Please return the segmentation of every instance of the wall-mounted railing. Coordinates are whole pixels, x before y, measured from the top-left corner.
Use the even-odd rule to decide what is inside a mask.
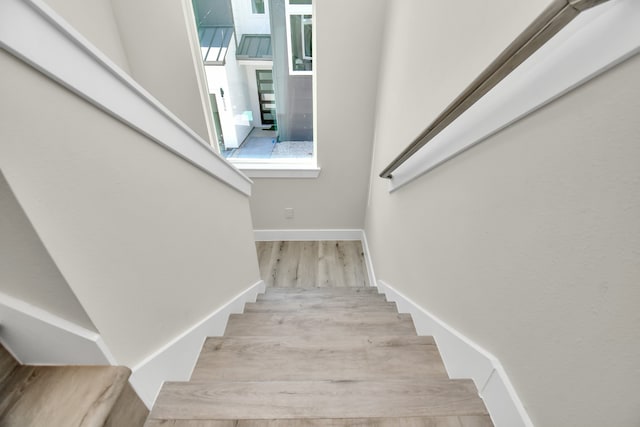
[[[393,172],[452,123],[506,77],[521,64],[582,12],[609,0],[556,0],[548,7],[476,78],[476,79],[404,150],[378,175],[383,178],[392,178]]]

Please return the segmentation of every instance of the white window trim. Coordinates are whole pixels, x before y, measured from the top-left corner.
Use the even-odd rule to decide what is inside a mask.
[[[261,161],[250,159],[246,159],[246,161],[235,161],[232,163],[250,178],[309,178],[311,179],[318,178],[321,168],[316,165],[315,158],[311,161],[306,160],[302,161],[298,159],[283,159],[276,161]]]
[[[287,52],[289,68],[289,75],[313,75],[313,70],[309,71],[302,71],[294,70],[293,65],[291,38],[292,37],[291,30],[291,15],[308,15],[312,16],[312,26],[315,26],[313,15],[312,5],[293,5],[289,4],[289,0],[285,0],[285,22],[287,45]]]

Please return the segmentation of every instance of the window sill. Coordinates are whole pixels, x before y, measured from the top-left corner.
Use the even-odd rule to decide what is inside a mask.
[[[250,178],[300,178],[313,179],[318,178],[321,168],[314,164],[301,163],[266,163],[262,164],[258,163],[253,163],[233,162],[234,165]]]

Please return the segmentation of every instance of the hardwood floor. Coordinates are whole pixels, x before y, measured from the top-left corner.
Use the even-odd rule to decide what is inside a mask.
[[[433,338],[417,336],[411,317],[392,310],[374,288],[325,288],[307,289],[268,288],[244,314],[231,315],[224,336],[207,339],[189,382],[168,382],[164,384],[147,422],[146,427],[224,427],[229,426],[264,427],[340,427],[344,426],[457,427],[491,427],[492,423],[472,381],[449,379]]]
[[[300,288],[325,287],[368,287],[369,283],[361,241],[277,241],[275,242],[256,242],[261,277],[268,287]]]
[[[0,427],[42,427],[57,426],[80,427],[139,427],[144,424],[149,411],[129,384],[128,379],[131,372],[128,368],[119,366],[32,366],[19,364],[4,347],[0,344]]]

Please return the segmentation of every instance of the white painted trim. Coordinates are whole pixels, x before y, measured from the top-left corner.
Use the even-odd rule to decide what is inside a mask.
[[[178,336],[148,356],[134,367],[130,382],[140,397],[148,408],[152,407],[163,383],[167,381],[185,381],[189,380],[205,339],[209,336],[222,336],[226,327],[230,313],[243,313],[245,302],[255,302],[257,295],[265,291],[265,283],[260,280]]]
[[[640,51],[640,3],[636,0],[612,0],[582,13],[539,50],[450,125],[394,172],[391,181],[390,191],[396,190],[503,129],[616,65]]]
[[[41,0],[1,0],[0,5],[0,46],[126,125],[215,178],[248,196],[251,194],[252,181],[222,157],[199,136],[65,21]]]
[[[239,168],[246,175],[251,178],[292,178],[313,179],[317,178],[322,170],[318,167],[301,167],[296,165],[276,164],[263,165],[233,162],[235,166]]]
[[[469,378],[474,381],[496,427],[534,427],[528,415],[499,360],[472,340],[464,335],[448,324],[418,305],[409,298],[382,280],[377,282],[380,292],[385,294],[388,301],[396,302],[399,312],[404,313],[410,313],[414,322],[418,335],[428,335],[434,337],[450,378]]]
[[[362,240],[362,229],[283,229],[281,230],[254,230],[254,237],[256,241],[315,241],[338,240]]]
[[[116,361],[108,350],[97,332],[89,330],[38,307],[0,292],[0,341],[20,363],[35,365],[102,365],[107,364],[116,365]]]
[[[361,240],[363,248],[365,261],[366,266],[369,280],[369,286],[376,287],[377,282],[373,266],[373,263],[365,231],[361,229],[362,233],[361,236]]]

